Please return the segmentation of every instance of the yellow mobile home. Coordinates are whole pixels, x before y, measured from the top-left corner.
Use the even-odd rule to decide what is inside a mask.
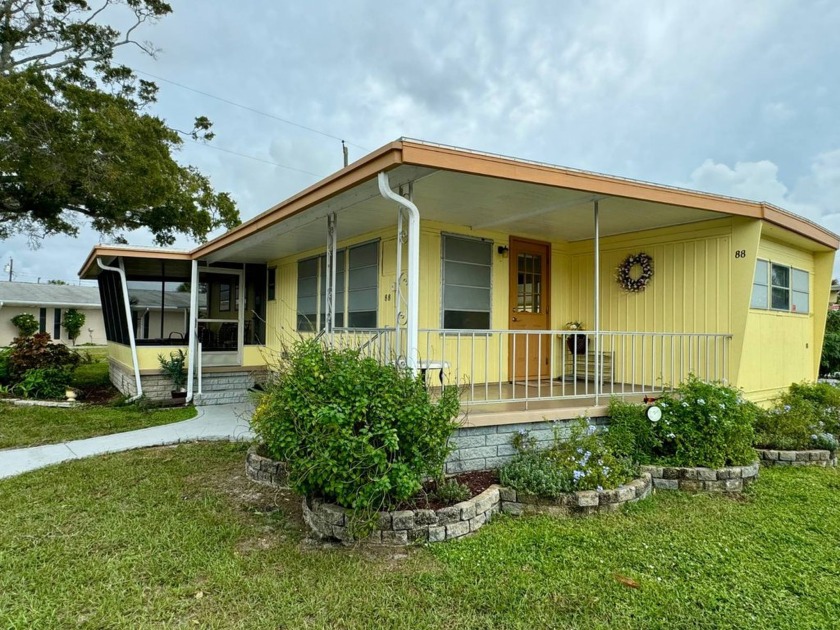
[[[693,374],[709,380],[728,380],[756,401],[767,400],[792,382],[817,378],[837,236],[815,224],[771,205],[607,176],[402,138],[385,146],[220,237],[191,251],[96,246],[79,273],[99,280],[111,354],[112,380],[128,394],[162,395],[167,389],[157,366],[157,355],[181,348],[189,357],[189,396],[206,403],[240,400],[283,345],[302,335],[319,335],[328,343],[354,345],[384,361],[400,362],[423,374],[431,388],[450,381],[463,385],[468,427],[495,426],[571,417],[585,411],[601,417],[610,396],[649,397]],[[162,306],[176,301],[172,292],[189,293],[189,309],[176,327],[137,337],[138,323],[132,320],[131,292],[159,291]]]

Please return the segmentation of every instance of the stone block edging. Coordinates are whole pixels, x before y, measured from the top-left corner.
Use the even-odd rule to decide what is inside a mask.
[[[740,492],[758,477],[759,461],[746,466],[736,466],[714,469],[703,467],[681,467],[653,466],[649,465],[641,466],[641,471],[651,474],[654,488],[664,490],[680,490],[686,492],[728,492],[735,493]]]
[[[800,450],[796,451],[768,449],[756,449],[762,465],[769,466],[809,466],[830,467],[837,466],[837,452],[821,449]]]
[[[285,462],[276,461],[258,454],[258,448],[255,444],[248,449],[246,457],[246,477],[258,483],[282,489],[288,489],[288,474]]]
[[[375,530],[359,542],[367,544],[404,545],[417,542],[437,542],[459,538],[478,530],[500,512],[516,516],[526,514],[546,514],[554,516],[571,516],[616,511],[623,504],[636,501],[649,495],[652,487],[650,474],[644,474],[640,477],[615,489],[599,491],[580,491],[566,494],[554,499],[546,499],[494,484],[473,498],[438,510],[422,509],[387,512],[380,512]],[[304,520],[314,535],[321,540],[336,539],[343,542],[355,542],[349,527],[349,511],[339,506],[316,499],[305,499],[301,502]]]

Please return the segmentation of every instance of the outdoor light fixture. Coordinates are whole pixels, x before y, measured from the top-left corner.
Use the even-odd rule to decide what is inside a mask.
[[[501,245],[497,247],[497,251],[499,255],[506,258],[508,255],[509,251],[509,247],[502,245]]]

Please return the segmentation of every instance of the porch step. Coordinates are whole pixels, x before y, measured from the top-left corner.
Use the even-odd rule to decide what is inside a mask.
[[[249,391],[261,379],[252,372],[215,372],[202,374],[202,392],[195,394],[195,402],[199,405],[210,405],[244,403],[253,399]],[[196,380],[196,392],[198,385]]]

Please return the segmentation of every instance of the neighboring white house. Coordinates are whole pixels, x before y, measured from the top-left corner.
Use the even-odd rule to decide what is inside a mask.
[[[54,340],[63,343],[70,343],[66,331],[61,324],[65,312],[69,309],[74,309],[85,315],[85,321],[76,343],[106,344],[106,336],[98,287],[15,282],[0,282],[0,346],[8,346],[19,333],[16,327],[12,324],[11,319],[20,313],[30,313],[40,322],[40,331],[49,333]]]

